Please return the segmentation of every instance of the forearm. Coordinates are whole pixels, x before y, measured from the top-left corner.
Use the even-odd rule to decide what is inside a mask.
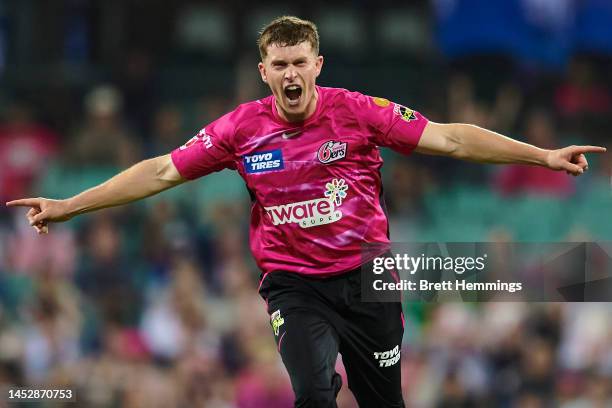
[[[550,151],[525,143],[515,140],[492,131],[487,130],[474,125],[462,124],[450,124],[449,137],[451,141],[452,147],[450,151],[450,156],[460,159],[484,163],[511,163],[547,166],[547,158]]]
[[[101,184],[66,200],[67,212],[69,217],[101,209],[125,204],[153,195],[186,181],[179,176],[168,155],[142,161],[138,163]]]
[[[494,132],[473,125],[463,124],[443,124],[432,122],[428,122],[415,149],[418,153],[449,156],[460,159],[484,163],[510,163],[540,165],[553,170],[565,170],[568,174],[577,175],[581,174],[589,167],[585,155],[587,153],[604,153],[606,148],[598,146],[570,146],[553,150],[548,150],[517,141]]]

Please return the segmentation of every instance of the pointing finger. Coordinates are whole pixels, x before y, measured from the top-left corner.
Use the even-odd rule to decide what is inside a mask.
[[[11,200],[13,201],[6,202],[6,206],[10,207],[19,206],[36,206],[36,207],[40,205],[40,199],[36,198],[24,198],[26,199]]]
[[[592,146],[589,145],[585,146],[575,146],[573,149],[573,153],[576,154],[593,153],[603,153],[607,151],[608,150],[604,147],[598,146]]]

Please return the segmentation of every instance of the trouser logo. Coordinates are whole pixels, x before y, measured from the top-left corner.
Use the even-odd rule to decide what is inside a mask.
[[[386,351],[382,352],[373,352],[374,357],[379,363],[379,367],[388,367],[393,365],[397,363],[400,358],[401,352],[398,345],[391,350]]]
[[[279,329],[282,324],[284,324],[284,319],[281,317],[280,310],[276,310],[271,316],[271,324],[274,331],[275,336],[279,336]]]

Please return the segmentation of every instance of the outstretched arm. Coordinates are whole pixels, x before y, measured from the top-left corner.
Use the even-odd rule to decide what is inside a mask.
[[[155,194],[187,181],[181,177],[168,154],[140,162],[103,183],[68,199],[60,200],[55,200],[43,198],[28,198],[11,201],[6,203],[7,206],[22,206],[31,207],[27,214],[28,221],[40,233],[48,233],[48,222],[60,222],[68,220],[77,215],[101,209],[129,203]]]
[[[465,124],[442,124],[429,122],[425,128],[415,151],[426,154],[443,155],[465,160],[483,163],[509,163],[539,165],[555,170],[564,170],[569,174],[576,176],[581,174],[588,169],[588,163],[584,153],[602,153],[606,151],[605,147],[591,146],[571,146],[560,149],[552,150],[542,149],[532,145],[515,140],[477,126]]]

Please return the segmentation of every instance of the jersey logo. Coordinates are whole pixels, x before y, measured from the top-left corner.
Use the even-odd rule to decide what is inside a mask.
[[[282,156],[282,152],[279,148],[271,151],[261,152],[243,156],[243,162],[246,173],[252,174],[253,173],[259,173],[274,170],[283,169],[284,165]]]
[[[400,116],[404,121],[409,122],[416,119],[415,115],[414,110],[408,108],[402,105],[398,104],[394,104],[394,112],[395,114]]]
[[[301,133],[301,130],[297,130],[299,131],[289,132],[283,132],[282,134],[282,138],[285,139],[289,139]]]
[[[201,130],[200,130],[197,135],[194,136],[190,139],[183,145],[178,149],[183,150],[184,150],[188,148],[196,143],[200,140],[202,141],[207,149],[212,147],[213,145],[210,136],[206,134],[205,129],[205,128]]]
[[[310,200],[268,207],[264,207],[273,224],[276,225],[282,225],[288,223],[296,223],[302,228],[309,228],[315,226],[333,223],[342,218],[342,212],[338,209],[347,195],[348,186],[344,179],[334,179],[330,182],[326,183],[325,188],[324,197]]]
[[[317,155],[318,160],[322,163],[325,164],[333,162],[342,159],[346,157],[347,143],[337,142],[331,140],[322,144],[318,150]]]

